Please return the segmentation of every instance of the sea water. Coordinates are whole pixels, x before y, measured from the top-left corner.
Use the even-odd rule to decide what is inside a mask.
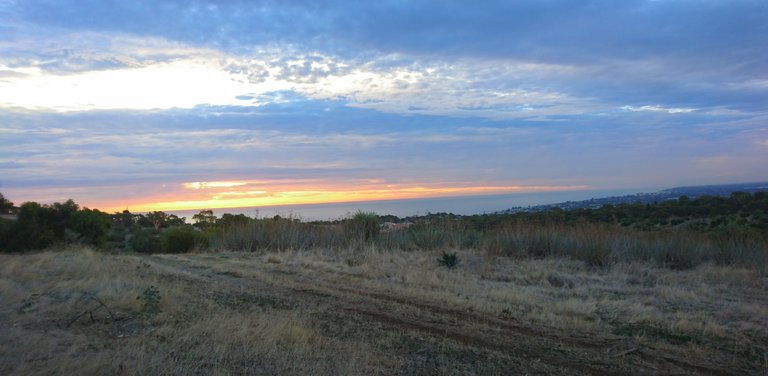
[[[394,215],[400,217],[415,216],[433,213],[449,213],[465,215],[492,213],[512,208],[555,203],[638,193],[638,190],[592,190],[522,193],[494,195],[447,197],[336,203],[252,207],[238,208],[212,209],[215,215],[220,216],[224,213],[241,214],[254,218],[270,218],[275,216],[299,218],[304,221],[341,219],[349,216],[358,211],[373,212],[382,215]],[[174,215],[186,217],[188,222],[199,210],[172,211]]]

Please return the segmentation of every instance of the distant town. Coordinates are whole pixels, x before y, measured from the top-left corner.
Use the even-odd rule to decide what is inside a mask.
[[[646,204],[650,204],[677,199],[683,196],[693,199],[704,195],[717,196],[727,196],[734,192],[742,192],[751,193],[768,190],[768,182],[758,182],[754,183],[749,183],[718,185],[714,185],[679,187],[672,188],[650,193],[641,193],[629,195],[596,198],[580,201],[569,201],[551,204],[513,207],[499,212],[496,214],[510,214],[522,212],[535,212],[546,211],[557,208],[564,210],[585,209],[597,209],[606,205],[633,204],[637,203]]]

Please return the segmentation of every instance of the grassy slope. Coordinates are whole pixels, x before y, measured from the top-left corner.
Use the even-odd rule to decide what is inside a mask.
[[[155,256],[109,255],[82,249],[0,257],[0,374],[231,374],[447,374],[573,374],[596,373],[614,374],[673,373],[756,374],[768,372],[768,278],[753,270],[705,265],[682,272],[637,263],[616,265],[608,269],[590,269],[581,262],[561,259],[523,260],[460,251],[461,264],[454,271],[440,267],[431,252],[321,251],[270,253],[217,253]],[[151,284],[160,288],[162,313],[151,317],[141,313],[143,301],[135,299]]]

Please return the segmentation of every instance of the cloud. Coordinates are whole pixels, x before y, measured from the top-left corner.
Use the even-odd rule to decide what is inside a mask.
[[[184,183],[183,186],[190,189],[203,189],[218,188],[222,188],[239,187],[249,183],[244,182],[221,182],[215,181],[213,182],[194,182]]]
[[[220,108],[157,111],[140,115],[129,112],[94,112],[57,114],[7,113],[0,119],[0,131],[7,136],[0,140],[0,173],[5,177],[4,186],[54,186],[58,184],[118,184],[134,182],[165,184],[179,182],[241,181],[267,177],[286,179],[308,178],[337,180],[343,178],[378,179],[385,181],[440,181],[449,177],[457,181],[484,181],[491,185],[512,182],[560,179],[571,184],[582,184],[609,171],[618,181],[645,169],[657,179],[667,176],[654,165],[679,166],[703,150],[731,154],[744,149],[738,160],[762,158],[766,148],[745,149],[766,136],[760,118],[719,116],[717,122],[699,117],[690,124],[684,113],[655,119],[656,124],[635,124],[642,112],[615,113],[608,117],[598,115],[558,122],[481,121],[444,116],[387,114],[367,109],[345,107],[343,102],[299,102],[275,105],[284,109],[265,107],[264,111],[245,114]],[[625,165],[635,166],[633,171],[626,170]]]
[[[627,105],[620,108],[625,111],[640,112],[638,111],[659,112],[673,114],[689,113],[697,110],[696,109],[690,108],[667,108],[657,105],[646,105],[637,107]]]
[[[766,170],[757,163],[768,158],[764,144],[768,83],[767,16],[765,1],[532,1],[485,1],[480,4],[438,1],[314,2],[296,0],[123,2],[29,0],[0,2],[0,185],[29,198],[59,197],[55,190],[87,200],[113,193],[134,204],[143,192],[169,203],[184,183],[200,183],[199,193],[212,193],[217,182],[249,182],[218,193],[223,199],[275,193],[274,184],[284,184],[282,191],[311,195],[313,185],[336,193],[330,182],[360,187],[371,183],[400,189],[454,187],[568,186],[597,185],[613,187],[678,185],[707,180],[760,180]],[[714,164],[712,156],[729,156],[728,163]]]
[[[116,65],[108,69],[98,64],[90,70],[65,72],[49,69],[49,65],[36,63],[26,66],[18,62],[6,62],[5,71],[15,73],[0,81],[0,105],[33,109],[72,111],[107,109],[127,109],[140,110],[196,107],[200,105],[217,106],[256,106],[283,101],[292,96],[317,100],[344,100],[350,105],[388,112],[434,114],[498,118],[535,116],[584,112],[595,105],[549,88],[543,88],[531,82],[533,77],[572,75],[578,72],[572,67],[509,61],[502,65],[497,62],[459,61],[449,64],[411,59],[403,65],[391,64],[393,56],[382,56],[366,62],[344,60],[340,57],[292,50],[267,50],[246,56],[228,55],[214,51],[204,51],[174,47],[169,53],[158,53],[166,60],[154,62],[142,56],[125,57],[135,62],[131,65]],[[146,49],[156,51],[162,47],[151,47],[151,40],[145,43]],[[65,62],[58,62],[56,66],[72,66]],[[82,61],[101,61],[83,57]]]
[[[429,1],[415,2],[384,1],[373,3],[330,2],[321,7],[307,1],[123,3],[106,5],[99,2],[54,2],[30,0],[23,6],[11,3],[5,7],[12,33],[0,43],[6,75],[38,75],[36,83],[54,93],[73,89],[69,103],[49,103],[46,108],[150,108],[150,101],[160,108],[218,105],[250,106],[264,104],[255,99],[269,91],[292,91],[311,99],[345,99],[351,105],[392,112],[495,118],[540,118],[605,111],[628,104],[641,108],[652,103],[663,108],[678,109],[725,107],[753,111],[768,99],[765,85],[767,52],[760,46],[766,38],[764,5],[757,1],[691,3],[686,1],[652,2],[636,0],[627,2],[491,1],[478,5]],[[98,87],[74,88],[63,75],[81,73],[79,79],[115,82],[126,87],[109,96],[102,96]],[[191,83],[203,76],[205,84],[220,89],[221,97],[195,87]],[[132,93],[144,87],[153,87],[144,104]],[[167,69],[179,70],[178,77],[156,77]],[[6,99],[6,105],[30,106],[30,100],[15,104]],[[18,87],[6,85],[4,91],[17,91]],[[17,76],[10,81],[20,83],[23,77]],[[99,76],[95,71],[110,71]]]

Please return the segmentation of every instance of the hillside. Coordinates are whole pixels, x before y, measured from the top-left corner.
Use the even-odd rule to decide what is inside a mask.
[[[756,375],[766,372],[768,281],[756,271],[711,265],[688,271],[677,271],[640,264],[597,270],[567,259],[519,259],[472,251],[459,251],[460,265],[450,270],[436,263],[437,252],[334,251],[245,253],[196,253],[177,255],[104,254],[81,248],[24,255],[0,255],[0,374],[280,374],[391,375],[460,374],[498,375],[521,374],[554,375],[602,374],[607,375],[677,374]]]
[[[685,196],[692,199],[707,195],[712,196],[726,197],[735,192],[753,193],[763,191],[768,191],[768,182],[758,182],[754,183],[746,183],[719,185],[691,186],[671,188],[649,193],[641,193],[629,195],[605,197],[579,201],[569,201],[550,204],[510,208],[497,213],[504,214],[523,212],[530,212],[545,211],[557,208],[564,210],[581,209],[595,209],[607,205],[634,204],[653,204],[675,199]]]

